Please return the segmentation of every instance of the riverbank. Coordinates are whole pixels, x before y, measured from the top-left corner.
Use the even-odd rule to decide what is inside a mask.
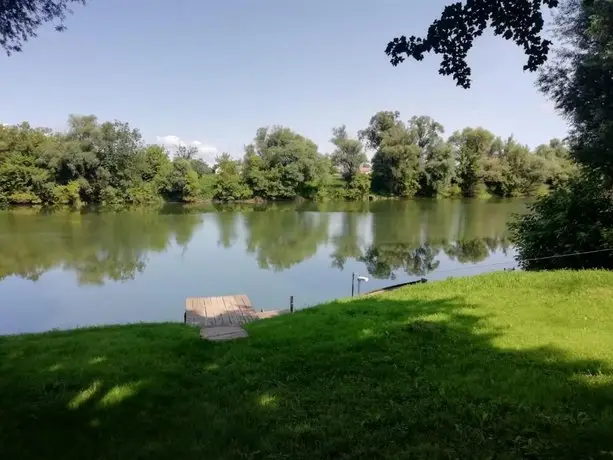
[[[613,448],[610,430],[613,419],[613,272],[498,273],[417,285],[375,296],[329,303],[291,315],[249,324],[249,338],[239,342],[211,344],[198,339],[198,330],[178,324],[142,324],[0,338],[0,458],[213,458],[482,458],[597,458]]]

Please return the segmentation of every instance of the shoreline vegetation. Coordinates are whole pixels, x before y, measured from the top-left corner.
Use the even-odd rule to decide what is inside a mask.
[[[613,272],[602,271],[561,271],[553,272],[502,272],[421,284],[371,296],[337,300],[319,306],[248,325],[249,338],[234,342],[209,343],[198,338],[198,329],[182,324],[136,324],[0,337],[0,455],[4,458],[187,458],[336,458],[340,455],[364,458],[596,458],[612,450],[613,398]]]
[[[511,138],[504,140],[482,128],[467,128],[443,138],[443,126],[427,116],[413,117],[405,123],[398,112],[386,111],[375,114],[365,129],[359,131],[356,138],[350,137],[345,126],[333,128],[331,142],[335,148],[330,154],[322,154],[314,142],[288,128],[277,126],[258,129],[252,143],[246,146],[242,160],[223,152],[211,166],[200,158],[197,146],[181,145],[171,150],[144,142],[139,131],[120,121],[101,122],[94,116],[69,116],[67,132],[56,132],[46,128],[33,128],[28,123],[12,126],[0,124],[0,205],[10,206],[89,205],[145,205],[166,202],[193,203],[225,202],[262,203],[303,200],[314,201],[357,201],[420,197],[434,198],[457,197],[517,197],[536,196],[565,185],[575,173],[575,166],[564,143],[556,139],[533,150]],[[370,163],[366,152],[372,155]]]

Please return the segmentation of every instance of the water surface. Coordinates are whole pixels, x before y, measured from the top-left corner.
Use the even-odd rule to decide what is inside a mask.
[[[288,308],[289,296],[294,296],[296,308],[302,308],[327,300],[350,295],[352,272],[368,277],[370,281],[362,286],[363,291],[421,278],[433,280],[513,267],[515,263],[506,225],[512,215],[525,211],[525,201],[415,200],[365,203],[291,204],[268,206],[247,205],[216,207],[210,205],[198,207],[167,206],[162,209],[113,212],[43,212],[30,209],[20,209],[0,212],[0,334],[41,331],[91,325],[139,322],[182,320],[185,298],[189,296],[211,296],[245,293],[258,310]]]

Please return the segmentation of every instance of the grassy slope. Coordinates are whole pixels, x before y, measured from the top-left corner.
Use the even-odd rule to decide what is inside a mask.
[[[410,287],[380,296],[330,304],[296,314],[255,323],[249,326],[250,338],[239,342],[215,344],[199,341],[197,330],[179,325],[138,325],[4,338],[0,338],[0,458],[39,459],[131,458],[209,458],[516,458],[520,457],[609,458],[613,449],[613,272],[560,272],[532,274],[515,273],[495,274]]]

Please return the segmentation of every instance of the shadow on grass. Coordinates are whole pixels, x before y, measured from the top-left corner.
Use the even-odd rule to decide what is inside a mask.
[[[547,347],[520,351],[499,349],[493,342],[506,331],[493,329],[461,297],[436,302],[398,301],[370,297],[347,304],[339,303],[249,325],[250,338],[233,343],[209,343],[198,340],[198,330],[181,325],[140,325],[0,339],[0,457],[25,459],[146,458],[333,458],[610,458],[613,454],[613,390],[607,380],[613,372],[605,363],[572,359],[559,350]]]

